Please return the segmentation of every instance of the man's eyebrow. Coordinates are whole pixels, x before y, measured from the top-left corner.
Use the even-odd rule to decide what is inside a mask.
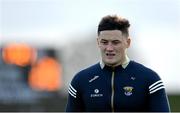
[[[103,41],[107,41],[109,40],[103,39],[100,40]]]
[[[111,40],[114,42],[120,42],[120,40]]]

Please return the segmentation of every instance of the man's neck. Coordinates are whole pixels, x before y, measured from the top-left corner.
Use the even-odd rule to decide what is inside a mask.
[[[100,64],[102,69],[103,68],[104,68],[105,65],[112,67],[116,67],[120,65],[123,65],[121,66],[125,69],[129,63],[130,61],[130,60],[127,55],[124,57],[124,60],[121,60],[123,61],[119,63],[114,65],[110,65],[106,64],[101,60]]]

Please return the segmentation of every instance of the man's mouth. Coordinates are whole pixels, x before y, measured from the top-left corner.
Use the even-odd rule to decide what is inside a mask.
[[[115,54],[113,53],[106,53],[106,56],[111,57],[115,56]]]

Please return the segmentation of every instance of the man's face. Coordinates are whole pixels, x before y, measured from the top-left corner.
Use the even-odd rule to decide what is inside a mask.
[[[124,35],[122,33],[120,30],[104,30],[106,31],[101,31],[98,38],[97,39],[98,45],[100,49],[103,62],[107,65],[112,66],[116,66],[122,64],[124,62],[126,53],[126,49],[130,46],[130,39]]]

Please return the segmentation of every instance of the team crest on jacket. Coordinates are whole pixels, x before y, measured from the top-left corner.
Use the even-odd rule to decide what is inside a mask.
[[[133,90],[134,88],[130,86],[126,86],[122,88],[124,89],[124,94],[127,96],[131,96],[133,92]]]

